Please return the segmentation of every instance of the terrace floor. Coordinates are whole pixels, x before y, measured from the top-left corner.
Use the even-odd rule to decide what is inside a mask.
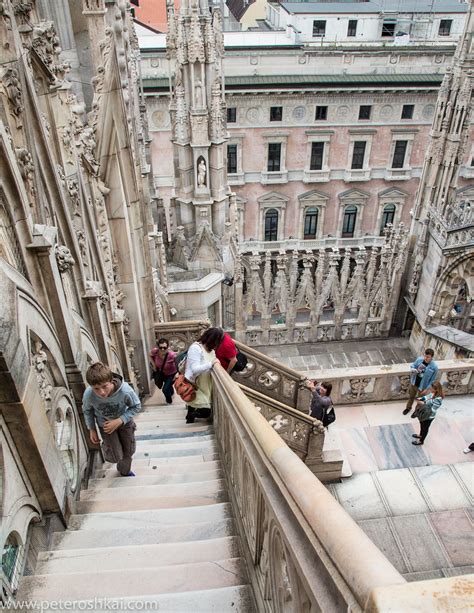
[[[342,341],[326,343],[307,343],[284,345],[255,347],[258,351],[308,376],[308,371],[320,369],[370,366],[388,364],[397,364],[414,361],[414,356],[409,346],[408,339],[399,337],[384,339]]]
[[[474,572],[474,533],[473,524],[474,468],[474,452],[464,454],[462,450],[474,441],[474,396],[451,396],[446,399],[431,427],[423,447],[412,445],[412,433],[418,433],[419,421],[402,414],[404,403],[394,402],[336,407],[337,420],[329,429],[330,446],[340,448],[345,458],[344,474],[353,474],[340,483],[327,485],[329,490],[402,574],[410,581],[465,574]]]

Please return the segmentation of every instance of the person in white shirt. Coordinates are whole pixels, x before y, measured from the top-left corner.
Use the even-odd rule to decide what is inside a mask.
[[[188,403],[187,408],[186,423],[193,423],[196,417],[201,417],[205,418],[210,416],[212,404],[212,381],[210,372],[215,364],[219,363],[215,353],[215,348],[219,345],[222,340],[223,332],[221,328],[208,328],[201,336],[200,338],[189,347],[186,359],[185,378],[196,386],[196,398]]]

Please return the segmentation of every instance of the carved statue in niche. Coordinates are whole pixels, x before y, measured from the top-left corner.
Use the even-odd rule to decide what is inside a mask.
[[[206,181],[207,173],[207,169],[206,164],[204,158],[201,157],[198,162],[197,173],[197,181],[198,187],[205,187],[207,184],[207,179]]]
[[[203,108],[204,105],[203,100],[202,83],[200,79],[197,79],[195,85],[195,95],[194,100],[196,109],[197,108]]]
[[[46,353],[43,348],[41,341],[37,340],[34,343],[34,350],[32,356],[32,364],[35,369],[38,383],[40,396],[46,401],[50,401],[53,387],[48,380],[48,376],[47,364],[48,358]]]

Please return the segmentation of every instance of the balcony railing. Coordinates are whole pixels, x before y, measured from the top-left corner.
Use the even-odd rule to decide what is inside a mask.
[[[259,251],[259,252],[270,251],[278,251],[283,248],[286,251],[301,251],[321,249],[339,248],[344,249],[354,249],[364,247],[368,248],[373,247],[381,247],[384,243],[384,237],[370,235],[354,238],[345,238],[329,236],[318,239],[310,239],[306,240],[300,239],[286,239],[275,241],[245,240],[240,242],[240,253]]]

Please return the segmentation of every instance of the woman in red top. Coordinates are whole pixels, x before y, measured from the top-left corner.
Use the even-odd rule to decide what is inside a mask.
[[[218,346],[215,350],[216,356],[223,368],[225,368],[230,375],[232,370],[237,362],[237,350],[234,342],[230,335],[222,330],[223,335],[222,340]]]
[[[149,354],[154,366],[154,379],[156,384],[155,376],[161,371],[163,374],[162,391],[168,404],[172,404],[172,397],[174,393],[173,382],[175,376],[177,372],[176,364],[175,363],[176,353],[169,349],[169,344],[167,340],[161,337],[157,342],[157,346],[151,350]]]

